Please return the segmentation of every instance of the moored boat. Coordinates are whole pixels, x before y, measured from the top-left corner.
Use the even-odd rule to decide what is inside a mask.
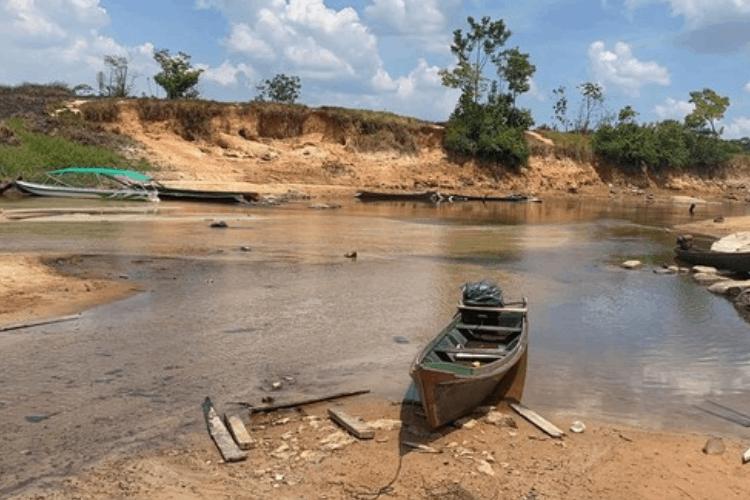
[[[38,196],[54,197],[77,198],[93,198],[119,200],[150,201],[159,201],[156,192],[143,189],[129,188],[119,188],[113,189],[95,188],[77,187],[53,185],[33,183],[20,180],[15,181],[16,187],[23,192]]]
[[[451,321],[417,356],[411,368],[411,375],[419,392],[428,423],[433,429],[444,425],[468,414],[494,394],[506,375],[519,362],[526,351],[528,343],[527,303],[525,297],[521,302],[492,305],[469,303],[465,300],[459,303],[457,312]]]

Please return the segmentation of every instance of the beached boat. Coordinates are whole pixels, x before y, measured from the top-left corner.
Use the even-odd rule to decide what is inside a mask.
[[[157,192],[139,188],[129,188],[125,187],[113,189],[77,187],[34,183],[18,180],[14,182],[19,191],[38,196],[74,198],[93,198],[119,200],[148,201],[158,201],[158,197]]]
[[[433,203],[471,201],[493,202],[530,203],[541,203],[541,199],[521,194],[514,194],[503,196],[483,196],[441,193],[436,191],[416,192],[389,192],[361,191],[355,194],[355,197],[364,202],[393,201],[407,201]]]
[[[507,373],[520,361],[528,346],[528,328],[526,299],[518,303],[505,304],[499,307],[459,304],[458,311],[448,326],[419,353],[411,367],[411,375],[419,392],[428,423],[435,429],[470,413],[496,392]]]
[[[686,249],[677,246],[675,249],[676,256],[680,260],[693,265],[700,265],[711,266],[720,269],[741,272],[750,273],[750,252],[720,252],[690,248]]]

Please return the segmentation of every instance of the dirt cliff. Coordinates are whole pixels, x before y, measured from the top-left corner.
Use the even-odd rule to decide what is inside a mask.
[[[735,198],[745,199],[748,170],[736,166],[706,175],[685,172],[669,175],[654,175],[647,172],[624,173],[620,170],[573,158],[537,132],[526,133],[533,153],[527,168],[517,171],[451,158],[443,148],[443,126],[386,113],[336,108],[313,108],[262,103],[232,104],[197,101],[172,102],[139,99],[118,102],[102,100],[71,105],[88,120],[98,122],[108,129],[130,137],[142,145],[146,158],[160,169],[154,175],[162,181],[185,186],[254,188],[263,192],[285,191],[291,187],[315,194],[331,193],[348,194],[360,189],[405,190],[435,190],[470,193],[503,193],[588,192],[605,195],[611,192],[642,193],[644,189],[678,191],[719,196],[736,191]]]

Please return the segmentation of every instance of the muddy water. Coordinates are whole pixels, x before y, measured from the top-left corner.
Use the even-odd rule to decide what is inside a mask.
[[[206,211],[206,220],[146,220],[138,222],[17,222],[0,225],[0,250],[86,255],[55,264],[63,271],[87,276],[129,278],[144,291],[126,300],[90,309],[79,321],[0,334],[0,496],[25,486],[52,483],[103,456],[154,444],[172,443],[202,428],[200,401],[208,394],[223,408],[232,400],[259,401],[273,381],[285,381],[278,398],[370,387],[379,395],[400,400],[408,383],[408,366],[415,353],[452,315],[462,282],[489,276],[501,282],[509,296],[527,296],[530,302],[531,342],[524,402],[563,421],[573,417],[649,427],[724,433],[750,437],[745,429],[698,410],[708,399],[750,414],[750,329],[726,300],[712,295],[685,276],[658,276],[647,270],[628,272],[617,268],[622,259],[637,258],[654,265],[670,262],[673,236],[663,228],[689,219],[685,205],[622,205],[606,201],[550,200],[540,205],[486,205],[350,204],[338,211],[316,211],[301,207],[266,210],[190,206],[185,211]],[[241,217],[224,230],[207,228],[210,217]],[[742,213],[740,207],[702,206],[703,215]],[[360,253],[357,262],[342,258],[351,249]]]

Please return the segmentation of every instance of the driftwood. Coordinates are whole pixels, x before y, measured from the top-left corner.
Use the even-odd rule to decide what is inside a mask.
[[[352,416],[340,409],[329,408],[328,413],[330,418],[352,435],[359,439],[372,439],[375,433],[373,429],[360,419]]]
[[[217,414],[209,397],[206,397],[202,406],[208,431],[220,452],[223,458],[227,462],[236,462],[245,460],[247,457],[247,453],[241,450],[232,438],[224,423]]]
[[[528,421],[553,438],[560,438],[564,436],[564,432],[532,410],[519,403],[510,403],[511,408]]]
[[[34,321],[23,323],[8,325],[4,326],[0,326],[0,332],[4,332],[14,330],[39,326],[58,323],[76,320],[80,318],[82,314],[73,315]]]
[[[241,450],[246,450],[251,449],[254,443],[240,417],[236,415],[225,415],[225,422],[227,427]]]
[[[266,413],[284,409],[294,408],[302,406],[339,399],[343,398],[356,396],[370,393],[370,390],[360,390],[358,391],[342,392],[327,396],[307,399],[273,405],[257,406],[247,402],[229,402],[232,404],[248,407],[251,414],[256,413]]]

